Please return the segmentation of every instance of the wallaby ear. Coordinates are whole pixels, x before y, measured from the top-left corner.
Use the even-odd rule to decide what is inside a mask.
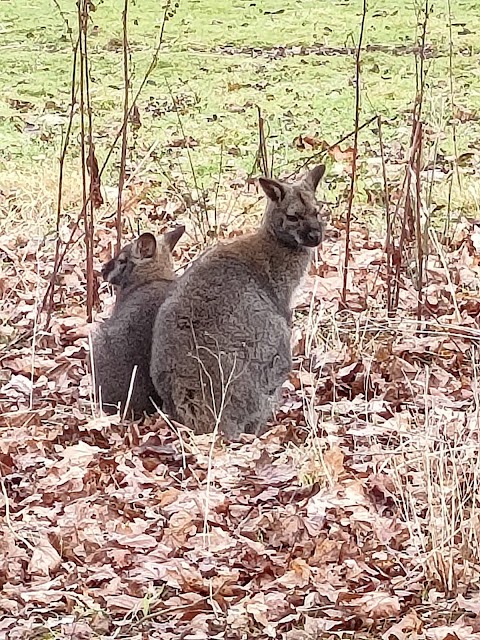
[[[157,244],[156,239],[154,235],[148,232],[142,234],[135,240],[133,244],[132,251],[134,257],[142,259],[152,258],[156,254]]]
[[[325,172],[325,165],[318,165],[308,172],[302,181],[304,185],[311,189],[313,191],[315,191],[319,183]]]
[[[285,189],[283,185],[280,181],[274,179],[263,177],[259,177],[259,183],[266,195],[269,199],[275,202],[280,202],[284,198],[285,194]]]
[[[171,252],[185,231],[185,225],[180,225],[171,231],[164,234],[163,237],[165,243]]]

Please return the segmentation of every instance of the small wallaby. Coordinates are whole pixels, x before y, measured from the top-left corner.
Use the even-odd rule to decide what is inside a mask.
[[[135,365],[137,366],[133,382],[133,389],[128,408],[134,416],[140,416],[143,412],[152,413],[156,410],[150,398],[159,406],[159,400],[149,374],[153,325],[158,309],[170,293],[174,285],[175,275],[173,270],[172,251],[185,230],[185,226],[177,226],[173,231],[165,233],[159,241],[150,233],[144,233],[131,243],[125,245],[117,255],[102,267],[102,277],[116,288],[116,300],[112,314],[93,335],[93,365],[97,398],[108,413],[116,412],[119,407],[124,411]]]
[[[217,426],[229,439],[235,439],[243,432],[260,433],[271,414],[274,401],[291,368],[291,304],[293,294],[309,265],[312,249],[322,242],[326,207],[315,199],[315,190],[326,168],[318,165],[297,183],[287,183],[267,178],[258,179],[268,199],[262,225],[255,233],[237,238],[229,243],[217,245],[202,255],[183,275],[173,293],[159,310],[153,331],[151,376],[166,412],[198,433],[211,432]]]

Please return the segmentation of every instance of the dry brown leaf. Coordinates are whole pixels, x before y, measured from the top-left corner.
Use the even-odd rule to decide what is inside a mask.
[[[349,604],[353,606],[358,613],[366,615],[374,619],[395,617],[401,611],[400,603],[398,597],[387,592],[378,590],[351,601]]]
[[[28,566],[28,572],[33,575],[48,576],[59,568],[62,558],[46,537],[43,537],[35,546],[33,553]]]
[[[461,622],[451,625],[444,625],[429,629],[425,631],[425,635],[428,640],[480,640],[480,633],[473,633],[473,628]]]
[[[397,638],[397,640],[406,640],[412,637],[412,632],[418,634],[422,631],[423,624],[414,610],[413,610],[408,613],[398,622],[392,625],[382,636],[382,640],[392,640],[393,638]]]
[[[328,153],[332,159],[338,162],[347,164],[351,166],[353,162],[355,152],[353,147],[348,147],[342,150],[339,145],[335,145],[328,150]]]
[[[475,594],[469,598],[465,598],[461,593],[457,597],[457,602],[460,608],[469,613],[473,613],[476,615],[480,615],[480,596]]]

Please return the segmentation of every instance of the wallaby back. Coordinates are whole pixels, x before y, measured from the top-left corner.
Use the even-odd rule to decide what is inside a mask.
[[[273,403],[291,368],[290,331],[292,296],[309,264],[311,248],[321,244],[326,210],[315,198],[315,191],[325,167],[317,167],[298,183],[287,183],[265,178],[259,180],[269,200],[261,227],[254,233],[217,246],[202,255],[186,272],[173,293],[159,310],[153,331],[151,377],[166,411],[175,419],[194,429],[197,433],[208,432],[217,427],[229,438],[236,438],[243,432],[257,432],[262,429],[271,414]]]
[[[152,234],[144,233],[133,242],[125,245],[117,255],[103,266],[102,273],[104,279],[114,285],[116,292],[116,301],[111,317],[100,326],[93,336],[93,367],[97,397],[105,411],[110,413],[125,409],[130,386],[132,384],[132,393],[128,407],[129,413],[139,417],[143,412],[153,413],[160,402],[149,373],[153,324],[158,310],[172,290],[175,279],[172,256],[173,249],[186,228],[179,226],[174,230],[163,235],[158,243]]]

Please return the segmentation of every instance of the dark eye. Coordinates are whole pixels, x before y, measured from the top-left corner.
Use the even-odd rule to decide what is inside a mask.
[[[296,222],[298,218],[297,217],[296,215],[292,214],[286,214],[286,219],[291,222]]]

